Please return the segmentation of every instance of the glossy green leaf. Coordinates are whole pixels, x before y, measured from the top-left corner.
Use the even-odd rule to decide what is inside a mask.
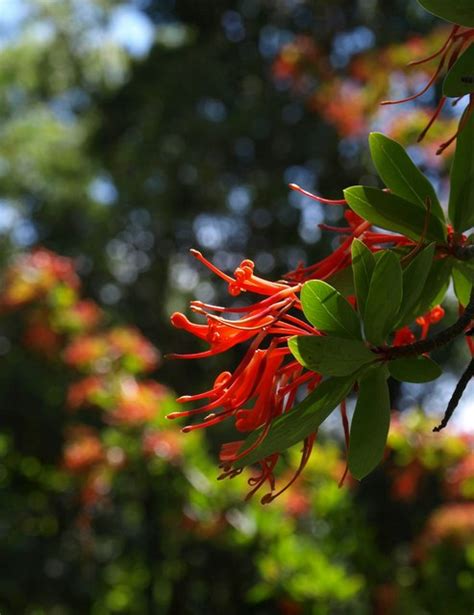
[[[432,213],[428,213],[424,207],[420,205],[407,200],[395,194],[371,187],[354,186],[344,190],[344,195],[351,209],[356,213],[373,224],[389,230],[401,233],[414,240],[418,241],[423,233],[425,226],[426,217],[428,216],[428,225],[425,239],[432,241],[444,241],[446,236],[446,229],[440,220]]]
[[[353,477],[360,480],[368,474],[379,464],[382,459],[386,443],[390,421],[390,400],[388,386],[386,380],[386,369],[378,368],[369,371],[360,381],[358,398],[351,425],[350,434],[348,458],[349,469]]]
[[[371,251],[366,247],[364,243],[357,239],[355,239],[352,244],[351,253],[352,251],[352,267],[354,282],[354,286],[356,293],[358,311],[363,316],[365,312],[365,307],[371,279],[375,264],[375,258]]]
[[[302,365],[311,370],[329,376],[345,376],[356,372],[361,366],[374,362],[377,358],[375,354],[367,348],[362,341],[331,336],[310,336],[305,335],[291,337],[288,344],[293,355]]]
[[[405,322],[412,322],[417,317],[423,314],[436,305],[441,303],[447,291],[450,281],[452,269],[452,263],[450,259],[442,259],[440,260],[434,260],[427,278],[420,298],[410,314],[406,314]]]
[[[352,269],[350,265],[332,275],[325,280],[329,284],[345,297],[355,294]]]
[[[421,356],[417,357],[409,357],[397,359],[389,362],[388,367],[391,376],[396,379],[403,382],[422,383],[434,380],[442,374],[442,370],[438,364],[428,357]]]
[[[416,255],[403,272],[403,282],[402,303],[396,326],[398,328],[410,322],[410,316],[414,308],[417,304],[421,296],[432,265],[435,248],[434,242]]]
[[[364,318],[364,328],[366,339],[377,345],[382,344],[392,330],[396,322],[402,299],[402,269],[397,256],[390,251],[385,251],[376,264],[373,272],[366,304]]]
[[[300,403],[295,406],[290,412],[279,417],[274,420],[267,435],[261,444],[234,464],[234,468],[240,468],[258,461],[276,452],[281,452],[303,440],[316,431],[323,422],[350,392],[355,382],[355,377],[347,377],[343,378],[330,378],[324,381]],[[255,443],[262,432],[262,427],[248,436],[241,448],[242,452],[250,448]]]
[[[474,263],[469,261],[465,262],[454,260],[454,267],[460,270],[464,276],[472,283],[474,284]]]
[[[428,11],[437,16],[447,21],[457,24],[470,27],[474,27],[474,4],[472,0],[418,0],[421,5]]]
[[[361,335],[360,330],[360,323],[357,315],[353,308],[343,296],[330,285],[320,280],[316,280],[305,283],[301,291],[300,298],[304,314],[310,323],[319,330],[331,334],[346,338],[356,338],[360,339]]]
[[[450,97],[460,97],[474,92],[474,45],[472,44],[457,60],[446,75],[443,84],[443,95]]]
[[[455,265],[452,273],[454,290],[459,303],[465,307],[469,302],[471,292],[473,283],[469,275],[466,275],[466,270],[469,271],[467,268],[461,268]]]
[[[457,139],[456,149],[451,171],[451,186],[449,202],[449,216],[455,230],[461,233],[474,225],[474,112],[470,116]]]
[[[387,187],[395,194],[424,208],[428,196],[431,202],[431,212],[445,224],[445,216],[433,186],[413,162],[403,147],[397,142],[380,133],[371,133],[369,137],[369,144],[373,162],[379,175]]]

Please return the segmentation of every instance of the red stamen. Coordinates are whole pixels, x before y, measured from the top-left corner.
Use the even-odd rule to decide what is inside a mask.
[[[347,205],[347,201],[344,199],[328,199],[314,194],[302,188],[298,184],[290,183],[289,188],[302,194],[314,200],[323,204],[332,205]]]

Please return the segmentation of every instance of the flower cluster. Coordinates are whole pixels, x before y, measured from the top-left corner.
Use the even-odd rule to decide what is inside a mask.
[[[81,371],[95,371],[104,372],[124,368],[131,373],[143,373],[153,371],[159,364],[159,353],[153,345],[136,330],[130,327],[115,327],[108,330],[93,334],[78,336],[67,345],[64,352],[64,359],[67,364]]]
[[[380,100],[390,95],[391,90],[402,87],[409,92],[416,91],[421,80],[425,79],[426,85],[418,92],[399,101],[386,101],[382,104],[411,101],[421,96],[431,87],[444,71],[452,66],[461,53],[474,39],[474,29],[455,26],[450,30],[446,27],[442,27],[425,36],[413,36],[401,44],[391,44],[382,49],[370,50],[354,55],[350,60],[344,74],[339,74],[332,65],[330,59],[319,46],[306,36],[298,36],[292,41],[283,45],[272,66],[272,75],[276,82],[290,87],[294,95],[304,99],[309,110],[318,113],[335,126],[342,137],[359,137],[367,133],[371,126],[380,119]],[[399,114],[383,117],[386,134],[403,142],[411,142],[414,133],[418,134],[420,142],[425,137],[426,162],[432,166],[440,166],[440,161],[433,154],[441,152],[454,140],[455,136],[440,146],[441,134],[455,133],[456,120],[448,116],[441,116],[447,98],[443,96],[436,108],[410,108]],[[422,66],[438,58],[440,63],[431,75]],[[429,132],[435,120],[439,120],[437,129]],[[414,57],[425,57],[421,60],[410,61]]]
[[[74,378],[67,391],[65,405],[75,415],[69,414],[63,456],[62,467],[80,478],[82,482],[81,498],[84,504],[91,505],[99,501],[108,489],[112,472],[125,462],[125,454],[121,447],[111,445],[103,440],[103,430],[90,427],[82,422],[82,411],[89,409],[100,410],[104,426],[132,428],[143,441],[142,455],[147,456],[167,457],[158,443],[160,431],[155,424],[170,396],[169,390],[154,380],[143,379],[143,375],[152,373],[160,364],[160,354],[156,347],[135,328],[126,326],[107,326],[106,316],[95,302],[81,297],[80,281],[73,261],[40,247],[31,253],[18,256],[5,272],[0,290],[0,308],[5,315],[15,312],[21,316],[21,341],[27,350],[63,366]],[[178,458],[179,443],[177,438],[169,457]]]
[[[5,273],[0,300],[0,307],[3,311],[17,309],[44,297],[54,289],[60,290],[66,288],[74,292],[79,288],[79,280],[72,260],[55,254],[43,248],[39,248],[30,253],[19,256]]]
[[[201,420],[185,427],[182,431],[187,432],[215,425],[227,419],[232,419],[236,431],[244,434],[258,430],[258,437],[249,448],[239,439],[223,445],[220,454],[222,477],[232,477],[241,472],[233,465],[260,445],[266,438],[273,422],[278,417],[293,410],[303,391],[310,392],[318,386],[322,379],[321,375],[302,366],[291,353],[287,343],[291,336],[317,336],[323,334],[304,319],[300,298],[300,292],[304,282],[315,279],[327,280],[351,266],[351,244],[358,237],[374,254],[387,246],[408,250],[416,249],[416,242],[400,234],[380,231],[348,209],[344,214],[349,226],[338,228],[321,225],[326,229],[340,234],[340,245],[331,255],[309,267],[302,266],[287,274],[283,280],[272,282],[255,275],[253,261],[243,260],[232,276],[218,269],[199,252],[192,250],[192,255],[228,284],[229,295],[236,297],[245,293],[261,297],[245,306],[224,307],[191,301],[191,311],[205,319],[202,323],[191,322],[183,313],[175,313],[170,317],[173,326],[185,330],[208,344],[208,348],[200,352],[170,356],[183,359],[201,359],[222,353],[242,343],[245,347],[242,359],[233,372],[226,371],[218,374],[211,389],[194,395],[186,395],[179,398],[178,403],[195,403],[198,407],[169,414],[169,419],[203,416]],[[274,470],[281,454],[275,453],[259,461],[259,472],[248,481],[251,486],[250,496],[266,483],[270,488],[261,501],[268,503],[290,486],[306,465],[316,437],[315,433],[305,438],[298,470],[282,489],[276,490]],[[439,321],[444,316],[444,310],[439,305],[417,320],[421,328],[418,339],[424,339],[431,325]],[[418,338],[407,326],[394,333],[393,346],[413,342]],[[292,184],[292,187],[321,202],[332,205],[345,205],[345,200],[331,201],[313,195]],[[347,441],[348,427],[344,402],[340,408]],[[349,301],[355,306],[355,297],[349,297]]]

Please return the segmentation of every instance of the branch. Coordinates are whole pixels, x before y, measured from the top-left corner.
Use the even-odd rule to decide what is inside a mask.
[[[472,288],[469,301],[463,313],[460,317],[454,324],[430,338],[409,344],[385,349],[380,348],[379,351],[387,360],[409,356],[423,354],[431,352],[436,349],[447,344],[457,337],[465,332],[465,330],[470,324],[474,317],[474,287]]]
[[[470,245],[466,245],[462,246],[459,245],[454,247],[452,251],[452,255],[459,260],[465,261],[474,259],[474,244]]]
[[[464,373],[462,375],[456,387],[450,400],[444,416],[440,424],[432,429],[435,433],[442,430],[447,424],[459,403],[467,385],[474,375],[474,357],[470,362]]]

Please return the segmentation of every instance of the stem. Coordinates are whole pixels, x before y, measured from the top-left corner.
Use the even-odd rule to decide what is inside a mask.
[[[469,301],[463,313],[457,321],[449,327],[435,335],[425,340],[421,340],[410,344],[378,350],[386,360],[428,353],[438,348],[447,344],[464,332],[474,318],[474,287],[472,288]]]
[[[474,244],[470,245],[460,246],[455,246],[452,252],[453,256],[458,259],[464,261],[474,259]]]
[[[445,428],[459,403],[467,385],[474,375],[474,358],[473,358],[459,380],[450,400],[444,416],[440,424],[432,429],[434,432],[438,432]]]

